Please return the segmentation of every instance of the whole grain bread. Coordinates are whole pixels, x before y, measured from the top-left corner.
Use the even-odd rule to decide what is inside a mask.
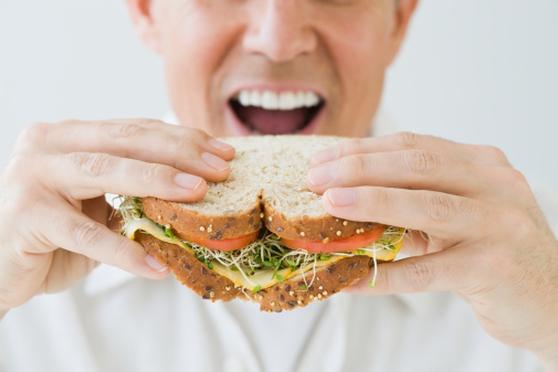
[[[337,145],[348,138],[329,136],[272,135],[266,136],[230,137],[220,139],[234,146],[236,150],[235,158],[231,163],[231,174],[226,181],[218,183],[209,183],[209,189],[203,200],[195,203],[182,203],[170,202],[154,198],[143,198],[144,213],[151,219],[161,224],[172,226],[179,236],[185,239],[195,235],[217,240],[234,238],[256,232],[264,225],[271,231],[284,238],[329,241],[346,238],[372,230],[377,225],[369,222],[358,222],[342,220],[329,215],[322,206],[321,196],[309,190],[306,184],[309,161],[312,155],[324,149]]]
[[[141,199],[145,215],[159,224],[172,226],[177,236],[186,240],[193,235],[218,240],[234,238],[258,231],[264,226],[282,238],[316,240],[327,242],[364,233],[378,227],[376,223],[348,221],[331,216],[323,209],[321,196],[310,191],[306,184],[309,160],[312,155],[323,149],[337,145],[347,138],[342,137],[285,135],[281,136],[232,137],[220,139],[236,147],[235,159],[231,163],[231,174],[225,182],[209,183],[208,192],[202,201],[191,203],[176,203],[150,197]],[[307,287],[303,277],[295,277],[254,293],[236,287],[232,281],[211,270],[190,253],[178,246],[166,243],[146,234],[138,233],[136,238],[144,247],[147,252],[169,267],[178,280],[206,299],[228,301],[235,298],[250,299],[259,303],[263,311],[282,311],[304,306],[316,300],[322,300],[368,276],[370,272],[371,258],[364,256],[347,257],[317,270],[311,285]]]
[[[229,301],[236,298],[249,299],[260,304],[261,311],[279,312],[305,306],[315,301],[323,300],[349,286],[369,276],[371,269],[371,258],[364,256],[348,257],[317,270],[314,279],[310,285],[300,276],[292,278],[255,293],[236,288],[232,281],[210,270],[190,253],[179,246],[160,241],[150,235],[138,232],[136,238],[146,251],[160,262],[168,266],[179,281],[190,288],[201,297],[213,301]]]

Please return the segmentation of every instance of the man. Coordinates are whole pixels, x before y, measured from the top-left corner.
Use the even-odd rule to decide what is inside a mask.
[[[379,103],[385,71],[395,58],[416,5],[416,0],[127,0],[138,34],[164,61],[170,100],[181,127],[151,120],[79,121],[36,125],[21,135],[0,186],[0,314],[0,369],[12,371],[123,371],[185,370],[200,371],[418,371],[511,371],[558,370],[558,244],[524,177],[509,164],[504,154],[497,148],[456,143],[438,138],[405,133],[384,137],[367,137]],[[322,194],[327,211],[342,218],[401,225],[423,233],[410,234],[406,246],[408,258],[381,266],[376,288],[354,288],[361,294],[343,295],[288,314],[263,314],[247,303],[205,303],[170,279],[160,282],[136,278],[163,279],[169,273],[137,245],[107,228],[109,210],[103,196],[108,192],[186,201],[200,200],[206,189],[206,182],[226,179],[235,149],[213,138],[225,135],[295,132],[364,137],[316,155],[308,177],[309,187]],[[36,295],[63,291],[53,297]]]

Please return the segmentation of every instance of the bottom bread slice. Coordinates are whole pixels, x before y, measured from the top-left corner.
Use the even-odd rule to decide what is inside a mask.
[[[143,246],[146,253],[154,257],[161,263],[167,265],[178,280],[203,298],[213,301],[221,300],[228,301],[235,298],[248,299],[259,303],[261,311],[272,311],[279,312],[305,306],[317,300],[323,300],[345,288],[350,286],[368,277],[371,271],[372,259],[366,256],[356,256],[344,258],[307,275],[306,280],[301,275],[261,290],[256,293],[236,287],[231,280],[214,272],[201,262],[193,255],[179,246],[161,241],[150,235],[138,232],[135,239]],[[310,277],[314,278],[310,284]]]

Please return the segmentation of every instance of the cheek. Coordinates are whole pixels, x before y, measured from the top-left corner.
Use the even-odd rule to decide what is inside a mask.
[[[374,8],[358,11],[354,10],[345,14],[341,12],[322,17],[321,32],[325,44],[335,66],[341,86],[341,107],[340,114],[344,117],[337,121],[340,123],[353,122],[355,132],[366,132],[371,120],[377,109],[382,91],[385,71],[388,64],[390,52],[390,33],[391,29],[390,18],[383,10]]]
[[[165,26],[162,36],[163,46],[162,51],[170,98],[175,111],[183,122],[201,123],[206,122],[209,110],[211,81],[215,71],[219,66],[223,57],[227,52],[231,29],[224,27],[216,27],[211,25],[223,25],[220,15],[213,12],[202,9],[182,17],[177,17]]]

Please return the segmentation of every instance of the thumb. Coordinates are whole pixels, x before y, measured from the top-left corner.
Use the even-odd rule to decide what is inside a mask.
[[[467,265],[462,254],[455,250],[447,250],[422,256],[406,258],[397,261],[378,264],[377,269],[373,269],[369,278],[358,283],[348,290],[354,293],[379,294],[409,293],[431,291],[443,291],[454,290],[462,287],[466,277]]]

